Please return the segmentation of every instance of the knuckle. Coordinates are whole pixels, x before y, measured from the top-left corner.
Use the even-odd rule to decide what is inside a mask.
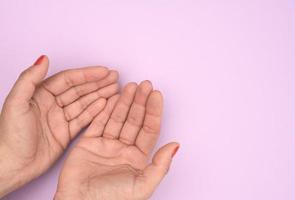
[[[150,133],[155,134],[159,132],[159,129],[152,125],[146,124],[143,126],[143,130],[147,133]]]
[[[67,109],[64,109],[64,115],[66,120],[69,121],[72,119],[71,115]]]
[[[84,94],[84,89],[80,87],[74,87],[73,89],[78,97],[85,95]]]
[[[124,116],[120,113],[113,113],[113,116],[112,114],[111,119],[115,122],[120,123],[124,122]]]
[[[138,126],[142,125],[141,124],[141,120],[138,116],[132,115],[131,114],[128,118],[128,122],[133,125]]]

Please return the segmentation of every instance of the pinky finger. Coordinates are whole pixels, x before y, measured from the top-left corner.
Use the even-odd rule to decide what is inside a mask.
[[[88,137],[100,137],[103,133],[105,126],[108,121],[113,110],[119,98],[119,95],[115,95],[113,96],[107,100],[106,106],[104,108],[93,120],[89,126],[87,130],[83,136]]]
[[[100,98],[94,102],[87,107],[78,117],[69,122],[69,128],[71,139],[73,139],[81,129],[88,125],[94,118],[97,115],[102,111],[106,104],[106,99],[102,98]]]

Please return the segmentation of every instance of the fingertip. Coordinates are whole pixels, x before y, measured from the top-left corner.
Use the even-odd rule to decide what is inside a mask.
[[[168,152],[166,153],[170,152],[170,155],[172,159],[176,154],[180,148],[180,144],[177,142],[171,142],[167,144],[160,148],[162,150],[164,151],[162,152]]]
[[[172,152],[171,158],[172,157],[173,158],[176,154],[178,151],[180,147],[180,145],[181,144],[177,143],[172,144],[175,146]]]
[[[38,57],[36,61],[35,61],[33,65],[37,65],[41,64],[44,58],[44,55],[42,55]]]
[[[149,93],[153,90],[153,86],[151,82],[152,81],[146,80],[144,81],[142,81],[139,85],[140,90],[145,93]]]
[[[145,80],[141,82],[140,85],[144,85],[150,87],[152,87],[152,82],[149,80]]]
[[[152,91],[148,99],[147,105],[152,108],[154,109],[155,108],[161,108],[162,110],[163,104],[163,96],[161,92],[157,90],[153,90],[155,91]]]
[[[171,157],[171,158],[175,155],[180,147],[180,144],[177,142],[171,142],[163,146],[159,149],[159,152],[161,152],[165,154],[165,152],[167,156],[167,154],[169,155],[170,153]]]
[[[102,66],[87,66],[89,67],[79,68],[83,70],[85,69],[87,70],[91,70],[91,73],[95,74],[100,73],[98,74],[103,74],[104,76],[102,77],[105,77],[110,74],[110,69],[109,71],[108,67]]]
[[[137,87],[138,84],[135,82],[129,82],[125,85],[128,87],[132,87],[130,86],[134,87]]]
[[[110,78],[116,80],[120,79],[119,78],[119,72],[115,70],[110,70]]]
[[[44,78],[46,75],[48,71],[49,65],[49,60],[47,56],[45,55],[41,55],[35,62],[31,68],[32,69],[33,69],[40,72],[43,75],[40,75]],[[39,67],[36,67],[37,66]]]
[[[124,89],[126,91],[131,93],[135,92],[137,87],[137,83],[133,82],[128,82],[130,83],[127,83]]]
[[[176,146],[180,146],[180,143],[178,142],[173,141],[173,142],[168,143],[168,144]]]
[[[153,92],[153,96],[154,96],[160,99],[164,99],[163,98],[162,92],[158,90],[154,90]]]
[[[102,78],[103,77],[105,77],[109,75],[110,74],[110,70],[106,67],[104,66],[103,66],[96,67],[99,69],[98,73],[101,74],[103,74]]]
[[[102,66],[98,66],[98,68],[103,69],[101,70],[109,71],[108,67]]]
[[[44,62],[50,63],[49,62],[49,57],[47,55],[43,55],[43,58]]]
[[[172,142],[168,143],[161,148],[165,148],[174,149],[178,147],[179,148],[180,147],[180,143],[176,142]]]

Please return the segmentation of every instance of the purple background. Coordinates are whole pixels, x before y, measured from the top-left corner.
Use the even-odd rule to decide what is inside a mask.
[[[295,200],[295,194],[295,57],[295,4],[293,0],[239,1],[195,1],[151,0],[147,1],[59,0],[0,0],[0,61],[1,65],[0,94],[1,103],[20,72],[41,54],[47,54],[51,60],[50,75],[66,68],[97,64],[109,66],[120,71],[122,85],[128,81],[152,80],[156,88],[162,90],[165,95],[165,112],[160,145],[172,140],[179,140],[181,147],[169,174],[158,188],[152,199],[191,200]],[[11,200],[43,200],[51,199],[55,191],[58,174],[64,158],[62,158],[50,171],[37,180],[6,197]]]

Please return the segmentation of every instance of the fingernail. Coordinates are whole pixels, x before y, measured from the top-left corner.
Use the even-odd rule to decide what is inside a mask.
[[[42,63],[42,61],[45,56],[46,55],[42,55],[35,61],[34,65],[38,65]]]
[[[175,156],[180,146],[177,146],[174,150],[172,154],[172,158]]]

